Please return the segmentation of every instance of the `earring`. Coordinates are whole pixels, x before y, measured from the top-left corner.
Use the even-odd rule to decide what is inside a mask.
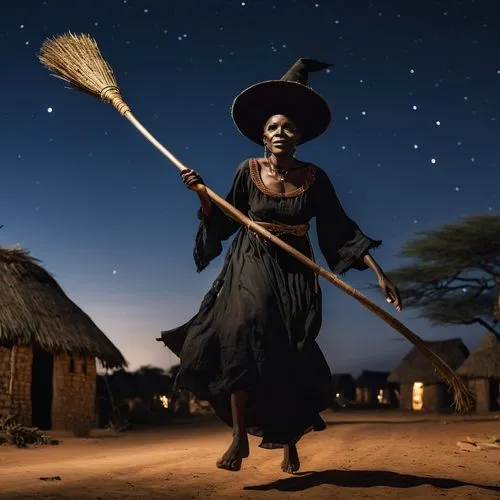
[[[270,153],[269,149],[268,149],[266,144],[264,144],[264,158],[269,158],[270,154]]]

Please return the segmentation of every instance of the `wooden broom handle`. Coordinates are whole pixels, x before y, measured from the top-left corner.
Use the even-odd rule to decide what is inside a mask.
[[[332,273],[323,268],[297,250],[250,219],[207,186],[200,186],[200,190],[204,189],[210,198],[216,203],[228,214],[243,225],[286,251],[315,272],[345,292],[406,337],[411,342],[420,349],[423,354],[438,367],[439,371],[443,371],[454,379],[459,376],[438,356],[429,349],[421,338],[410,330],[398,320],[355,289],[341,280]],[[189,169],[166,148],[139,122],[129,108],[120,114],[125,117],[165,156],[181,171]]]
[[[332,273],[323,268],[297,250],[250,219],[207,186],[200,187],[196,190],[205,190],[209,197],[229,214],[233,218],[246,227],[280,247],[292,255],[304,264],[336,286],[360,302],[366,307],[397,329],[403,329],[411,333],[406,327],[395,318],[379,307],[358,291],[338,278]],[[125,117],[166,157],[181,171],[188,169],[184,164],[165,147],[138,121],[130,110],[120,113]]]

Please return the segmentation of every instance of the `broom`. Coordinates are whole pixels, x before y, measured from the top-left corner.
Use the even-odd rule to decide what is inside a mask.
[[[123,100],[112,69],[102,56],[95,40],[87,34],[75,34],[70,32],[47,40],[42,45],[39,56],[40,62],[57,76],[69,83],[72,87],[112,104],[122,116],[126,118],[165,156],[182,172],[188,168],[146,130],[144,126],[136,119],[127,103]],[[472,411],[473,395],[462,380],[438,355],[428,348],[423,340],[390,314],[383,310],[354,288],[345,283],[332,273],[326,270],[282,240],[251,220],[208,187],[200,185],[196,190],[205,192],[227,214],[249,229],[283,249],[324,278],[355,299],[408,339],[417,349],[431,361],[435,369],[443,380],[454,391],[454,407],[460,414]]]

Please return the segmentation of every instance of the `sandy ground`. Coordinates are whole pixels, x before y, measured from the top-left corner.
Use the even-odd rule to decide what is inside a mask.
[[[471,499],[500,499],[500,450],[461,451],[456,444],[458,440],[480,435],[500,435],[500,417],[493,415],[483,418],[463,418],[435,415],[412,416],[390,411],[378,412],[326,412],[324,416],[328,424],[326,431],[308,434],[299,444],[302,468],[294,477],[280,471],[281,450],[260,450],[257,438],[251,438],[251,455],[243,464],[242,471],[235,473],[216,469],[215,461],[230,442],[230,430],[218,421],[195,421],[158,430],[139,430],[113,436],[102,431],[87,439],[78,439],[65,434],[50,434],[63,440],[60,445],[20,449],[10,446],[0,446],[0,498],[89,499],[213,499],[217,498],[248,499],[274,498],[345,499],[373,498],[386,499],[421,499],[436,498]],[[43,481],[39,478],[59,476],[60,480]]]

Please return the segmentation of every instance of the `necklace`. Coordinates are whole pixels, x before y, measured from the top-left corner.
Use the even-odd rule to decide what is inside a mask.
[[[286,176],[288,175],[289,171],[287,170],[283,170],[279,169],[274,166],[268,161],[269,168],[271,175],[276,176],[278,176],[280,182],[283,183],[286,181]]]
[[[276,171],[279,177],[280,182],[283,183],[286,181],[286,176],[288,175],[288,171],[280,170],[276,169]]]

